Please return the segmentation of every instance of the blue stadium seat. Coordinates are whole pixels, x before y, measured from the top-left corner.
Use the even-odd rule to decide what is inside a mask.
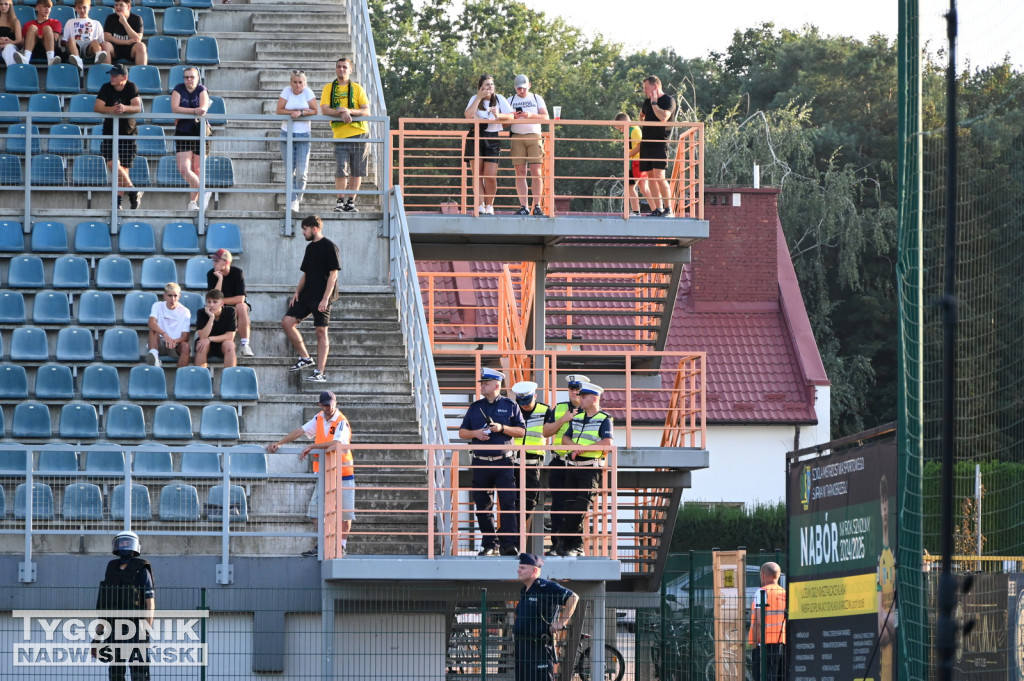
[[[61,25],[63,26],[70,20],[75,18],[75,12],[71,6],[61,5],[55,4],[51,9],[50,18],[60,21]],[[59,66],[66,66],[66,64],[59,64]]]
[[[183,477],[220,477],[221,473],[219,454],[214,446],[201,444],[186,445],[182,450],[180,471]]]
[[[49,360],[46,335],[45,331],[37,327],[22,326],[13,331],[11,342],[10,359],[14,361],[45,361]]]
[[[146,435],[144,416],[141,406],[128,403],[121,402],[106,408],[105,436],[114,441],[125,439],[144,439]]]
[[[165,63],[153,61],[153,40],[162,36],[157,35],[158,32],[156,26],[155,13],[151,7],[143,6],[138,6],[131,9],[131,13],[140,16],[143,21],[143,32],[144,36],[151,36],[147,45],[148,59],[149,64]]]
[[[155,231],[152,224],[144,222],[127,222],[122,224],[119,233],[118,249],[120,253],[135,254],[152,254],[156,252],[156,246]]]
[[[100,155],[84,154],[75,157],[72,166],[72,186],[104,186],[110,183],[106,162]]]
[[[222,369],[220,388],[220,398],[226,402],[235,401],[255,401],[259,399],[257,375],[253,367],[230,367]]]
[[[28,390],[27,373],[23,366],[11,363],[0,364],[0,399],[28,399]]]
[[[79,521],[87,520],[98,521],[103,519],[103,503],[102,494],[98,486],[91,483],[79,482],[66,486],[64,492],[62,514],[63,519]]]
[[[48,66],[45,89],[48,93],[57,94],[77,94],[81,92],[80,75],[77,66],[70,64],[62,64]]]
[[[37,469],[37,473],[45,475],[66,475],[70,473],[77,473],[79,470],[79,466],[76,452],[70,447],[64,447],[57,449],[40,451]]]
[[[158,298],[155,293],[147,291],[134,291],[129,293],[125,296],[123,308],[123,316],[122,320],[125,325],[138,325],[147,324],[153,304],[157,302]]]
[[[143,259],[140,280],[140,287],[144,289],[163,289],[168,282],[174,282],[178,280],[176,267],[173,259],[157,256],[152,256]]]
[[[25,247],[23,227],[19,221],[0,221],[0,252],[11,253],[19,253],[24,251]]]
[[[192,65],[188,64],[181,64],[172,67],[169,72],[168,81],[168,91],[173,91],[175,86],[184,82],[184,71],[188,68],[192,68]]]
[[[6,92],[13,93],[37,93],[39,90],[39,79],[37,67],[31,64],[13,64],[7,67],[5,86]]]
[[[11,436],[17,439],[26,438],[51,438],[49,408],[44,404],[32,401],[20,403],[15,408]]]
[[[218,403],[205,406],[202,411],[199,431],[201,439],[226,440],[237,440],[239,436],[239,424],[237,412],[229,405]]]
[[[133,329],[121,327],[114,327],[104,331],[101,348],[101,357],[103,362],[137,362],[140,358],[138,333]]]
[[[142,0],[142,5],[144,6],[158,8],[166,8],[174,6],[174,0]]]
[[[212,381],[209,371],[204,367],[187,366],[177,368],[175,373],[174,386],[174,399],[179,400],[213,400]]]
[[[22,255],[13,257],[9,260],[8,284],[9,288],[44,288],[43,266],[42,261],[38,256]]]
[[[182,483],[173,483],[163,487],[160,495],[159,516],[162,521],[200,521],[200,509],[198,495],[196,487]]]
[[[0,112],[12,112],[17,113],[21,111],[20,102],[17,95],[5,92],[0,94]],[[21,118],[13,116],[0,116],[0,123],[4,123],[8,124],[18,122]]]
[[[178,171],[176,158],[173,154],[159,158],[157,169],[157,183],[159,186],[172,187],[187,187],[186,183]]]
[[[145,485],[133,483],[131,487],[131,511],[130,516],[132,520],[152,520],[151,502],[148,489]],[[125,490],[124,483],[114,486],[111,497],[111,517],[115,520],[124,520],[126,515]]]
[[[96,94],[79,94],[71,97],[68,112],[71,114],[78,114],[69,117],[68,121],[73,124],[84,125],[94,125],[100,123],[102,119],[98,115],[94,114],[94,109]],[[98,66],[105,66],[103,63]]]
[[[218,44],[216,38],[207,36],[194,35],[189,38],[186,44],[185,57],[185,61],[190,64],[199,65],[218,65],[220,61]]]
[[[35,222],[32,227],[30,241],[30,251],[38,253],[66,253],[68,249],[68,240],[66,227],[64,223],[51,221]]]
[[[184,222],[174,222],[165,224],[162,234],[162,251],[166,254],[196,254],[200,253],[198,233],[196,225]]]
[[[137,365],[132,368],[129,375],[128,400],[167,400],[166,378],[162,368],[146,365]]]
[[[191,36],[196,34],[196,20],[194,11],[186,7],[169,7],[164,11],[162,30],[162,34],[170,36]]]
[[[63,256],[55,260],[53,274],[53,288],[83,289],[88,288],[90,280],[90,272],[88,262],[85,258],[74,256]]]
[[[6,509],[7,511],[6,503],[6,499],[4,491],[2,486],[0,486],[0,520],[6,519]]]
[[[163,93],[159,71],[156,66],[144,65],[132,65],[129,70],[129,80],[136,84],[140,94],[145,95],[154,95]]]
[[[4,443],[0,443],[0,476],[7,477],[25,476],[27,472],[27,467],[31,461],[27,451],[23,450],[4,449]],[[15,446],[18,443],[10,443]]]
[[[180,63],[180,53],[178,41],[173,36],[153,35],[149,40],[147,47],[148,51],[148,63],[156,65],[176,65]],[[133,8],[133,13],[140,9],[150,9],[148,8]]]
[[[174,125],[177,119],[160,117],[161,114],[168,114],[172,113],[171,106],[171,100],[170,95],[160,95],[153,98],[151,105],[151,114],[150,123],[158,125]]]
[[[113,65],[104,63],[89,65],[88,70],[86,84],[86,89],[88,93],[94,94],[98,93],[101,87],[105,84],[109,82],[109,72]],[[98,8],[94,7],[93,11]]]
[[[180,5],[183,7],[188,7],[194,9],[210,9],[213,5],[212,0],[181,0]]]
[[[214,95],[210,97],[211,104],[207,114],[226,115],[226,105],[223,97]],[[211,125],[215,127],[226,125],[226,120],[222,119],[211,119],[210,120]]]
[[[78,125],[62,123],[51,127],[47,141],[47,148],[50,153],[65,155],[76,155],[84,153],[84,139],[82,130]]]
[[[17,156],[9,154],[2,154],[0,157],[0,186],[17,186],[24,185],[24,179],[21,162]]]
[[[266,451],[259,445],[245,444],[247,445],[238,445],[228,448],[226,452],[228,457],[228,470],[232,479],[265,479],[269,477],[267,457]]]
[[[152,185],[149,165],[149,161],[146,157],[140,156],[136,156],[133,164],[129,171],[129,177],[134,187],[148,187]]]
[[[103,222],[79,222],[75,229],[74,248],[76,253],[107,254],[112,252],[112,242],[110,224]]]
[[[147,156],[163,156],[168,154],[168,148],[163,129],[159,126],[155,125],[139,125],[137,129],[137,154]]]
[[[90,290],[82,293],[79,297],[76,319],[79,324],[94,326],[112,326],[116,324],[115,305],[111,292]]]
[[[190,259],[186,262],[185,271],[185,287],[189,289],[202,290],[208,289],[207,274],[213,267],[212,260],[208,257],[195,257]]]
[[[156,445],[148,442],[149,449],[136,451],[133,466],[133,471],[137,476],[158,475],[168,475],[173,473],[173,463],[170,450],[166,445]]]
[[[37,400],[70,400],[74,398],[74,386],[72,373],[69,367],[53,363],[43,364],[37,371],[34,390],[34,395]]]
[[[89,329],[77,326],[59,329],[56,348],[56,360],[67,362],[92,362],[95,358],[95,352],[92,333]]]
[[[230,188],[234,186],[234,182],[233,163],[230,157],[223,156],[208,156],[206,159],[206,181],[207,187],[220,188]]]
[[[57,124],[63,121],[59,116],[52,116],[44,114],[58,114],[62,112],[62,108],[60,99],[57,95],[45,93],[35,93],[30,96],[28,106],[28,111],[40,115],[32,115],[32,122],[35,124]],[[75,67],[70,67],[76,70]]]
[[[110,6],[105,6],[96,2],[90,9],[88,16],[103,25],[108,16],[113,13],[113,8]]]
[[[35,15],[33,7],[20,4],[15,4],[14,9],[16,16],[23,27],[26,23],[35,19]]]
[[[230,485],[228,493],[229,502],[228,515],[228,522],[248,522],[247,503],[244,489],[237,485]],[[225,490],[223,485],[216,485],[209,490],[207,508],[207,519],[212,522],[222,522],[224,515],[223,507]]]
[[[186,405],[167,403],[158,406],[155,412],[153,424],[153,436],[158,439],[167,440],[191,440],[193,436],[192,424],[190,410]]]
[[[53,291],[41,291],[35,295],[33,306],[33,324],[70,324],[70,304],[66,293]]]
[[[235,257],[243,252],[240,225],[233,223],[218,222],[209,225],[206,234],[206,249],[207,253],[212,254],[221,248],[228,249]]]
[[[197,311],[205,306],[205,302],[204,296],[190,291],[182,291],[179,302],[190,311],[190,324],[195,325],[197,318]]]
[[[54,516],[54,505],[53,492],[49,485],[41,482],[32,482],[32,489],[31,516],[34,520],[52,520]],[[28,498],[27,483],[18,484],[15,492],[14,515],[15,519],[25,519],[28,515]]]
[[[84,368],[82,377],[81,394],[82,398],[88,400],[119,400],[121,396],[119,377],[118,371],[116,367],[103,364],[92,364]]]
[[[66,186],[66,165],[63,157],[52,154],[40,154],[32,157],[32,165],[30,179],[33,186]]]
[[[118,450],[90,449],[85,452],[86,459],[85,472],[91,477],[111,477],[122,476],[124,472],[125,455],[123,451]]]
[[[98,261],[96,268],[96,287],[103,289],[134,289],[134,282],[131,263],[128,259],[116,256],[105,256]]]
[[[6,151],[13,154],[24,155],[27,144],[26,132],[28,129],[24,122],[8,126],[7,132],[8,136],[6,140]],[[42,138],[39,127],[34,124],[31,127],[31,147],[33,155],[41,153],[42,149]]]
[[[82,402],[71,402],[62,406],[59,429],[59,434],[62,439],[96,439],[99,435],[97,410],[93,405]]]
[[[23,324],[26,320],[25,306],[23,294],[17,291],[8,291],[4,290],[0,292],[0,324]]]

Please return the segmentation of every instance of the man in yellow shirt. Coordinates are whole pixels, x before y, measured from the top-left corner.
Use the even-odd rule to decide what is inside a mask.
[[[879,680],[884,681],[893,681],[893,648],[895,637],[896,614],[894,604],[896,592],[895,557],[890,547],[889,534],[889,500],[887,478],[883,475],[880,481],[880,506],[882,541],[882,548],[879,558],[877,576],[879,649]]]
[[[354,121],[353,116],[370,116],[368,100],[364,88],[350,80],[352,69],[352,60],[344,57],[336,61],[336,79],[324,86],[321,97],[320,110],[323,115],[340,119],[331,123],[334,138],[348,141],[334,143],[336,164],[335,185],[338,194],[334,212],[356,212],[355,204],[356,194],[360,187],[362,178],[365,174],[368,145],[362,138],[368,138],[368,123],[364,121]],[[345,200],[346,191],[352,194]]]

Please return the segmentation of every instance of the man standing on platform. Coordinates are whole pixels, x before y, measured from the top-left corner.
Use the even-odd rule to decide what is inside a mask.
[[[357,212],[355,205],[356,193],[360,189],[362,177],[366,174],[366,161],[369,145],[364,141],[369,135],[368,123],[364,121],[353,121],[353,116],[370,116],[369,102],[364,88],[350,80],[353,64],[351,59],[344,57],[336,61],[336,79],[324,86],[321,96],[320,111],[323,115],[341,120],[330,122],[334,138],[346,140],[333,145],[336,163],[335,178],[335,187],[338,193],[334,212]],[[345,191],[352,192],[346,201]]]
[[[561,536],[565,522],[565,514],[566,484],[565,479],[567,450],[555,450],[549,466],[549,488],[551,492],[550,514],[551,518],[551,547],[547,555],[565,555],[565,537]],[[575,415],[581,411],[580,389],[583,383],[591,380],[586,376],[579,373],[566,376],[569,401],[560,402],[547,413],[543,433],[545,437],[553,437],[553,443],[562,444],[562,437],[569,428],[569,423]]]
[[[516,176],[517,193],[521,206],[516,215],[526,216],[531,215],[531,197],[528,185],[528,175],[532,180],[532,216],[544,216],[541,204],[543,197],[543,183],[542,166],[544,155],[541,121],[549,118],[545,103],[542,97],[530,92],[530,80],[524,73],[515,77],[515,94],[508,98],[509,106],[513,108],[515,122],[510,126],[511,142],[511,157]]]
[[[590,510],[596,491],[601,485],[606,449],[571,450],[566,460],[566,486],[569,490],[566,499],[567,516],[562,530],[568,535],[564,538],[564,551],[561,555],[572,557],[584,555],[583,540],[586,513]],[[601,447],[613,446],[613,417],[600,410],[600,395],[604,392],[603,388],[585,381],[580,388],[582,412],[576,414],[570,422],[569,427],[562,438],[562,444]]]
[[[543,560],[536,555],[524,553],[519,557],[518,578],[522,585],[519,602],[516,607],[513,629],[515,648],[514,664],[516,681],[553,681],[554,653],[553,638],[556,633],[566,627],[577,606],[579,598],[577,594],[554,582],[540,578]]]
[[[672,131],[672,127],[657,125],[642,126],[641,132],[642,138],[639,160],[639,171],[648,173],[648,202],[652,207],[649,217],[674,217],[671,207],[669,182],[665,177],[668,161],[668,142]],[[646,98],[641,107],[641,119],[649,123],[669,123],[675,108],[674,99],[662,91],[660,79],[656,76],[649,76],[642,81]]]

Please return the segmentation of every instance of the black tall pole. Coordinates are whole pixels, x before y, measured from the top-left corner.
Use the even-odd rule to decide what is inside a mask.
[[[947,77],[947,106],[946,119],[947,165],[944,292],[942,300],[943,316],[943,362],[941,515],[941,573],[938,598],[939,606],[937,633],[938,681],[951,681],[956,639],[956,626],[953,616],[957,598],[957,585],[952,573],[954,484],[954,456],[956,431],[955,396],[956,381],[955,346],[958,317],[955,281],[956,269],[957,164],[958,160],[957,129],[957,83],[956,60],[957,17],[956,0],[950,0],[950,9],[946,15],[949,58]]]

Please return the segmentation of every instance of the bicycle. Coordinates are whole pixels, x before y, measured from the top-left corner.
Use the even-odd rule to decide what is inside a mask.
[[[604,643],[604,681],[622,681],[625,673],[625,661],[621,652],[609,643]],[[581,681],[591,681],[590,634],[581,634],[573,671],[573,678],[577,678]],[[555,646],[556,663],[560,663],[564,656],[565,643],[564,639]]]

